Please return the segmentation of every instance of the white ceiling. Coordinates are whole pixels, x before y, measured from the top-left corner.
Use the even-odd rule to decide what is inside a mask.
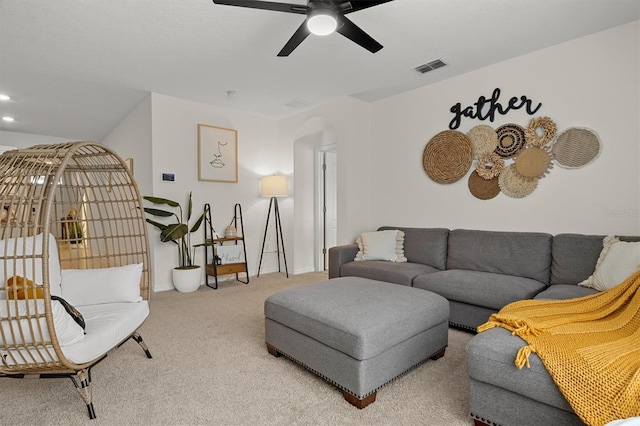
[[[207,0],[0,0],[0,93],[11,95],[12,101],[0,103],[0,114],[15,116],[15,123],[0,122],[0,130],[100,141],[149,91],[280,119],[301,110],[284,105],[294,100],[313,107],[347,95],[370,102],[575,38],[640,19],[640,0],[398,0],[349,14],[350,19],[385,47],[374,55],[337,33],[324,37],[310,36],[288,57],[275,56],[305,18],[300,15],[219,5]],[[415,67],[439,58],[449,65],[426,74],[417,73]],[[235,100],[227,96],[227,90],[237,91]],[[290,3],[305,4],[305,0],[290,0]]]

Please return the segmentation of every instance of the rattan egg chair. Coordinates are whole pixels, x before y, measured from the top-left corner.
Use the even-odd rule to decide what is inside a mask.
[[[37,145],[29,148],[6,151],[0,157],[0,260],[0,358],[0,377],[19,377],[33,374],[42,377],[70,377],[87,406],[90,418],[95,418],[91,394],[90,369],[127,340],[134,339],[152,357],[137,331],[148,313],[151,274],[148,238],[141,197],[131,172],[119,156],[101,144],[90,142],[72,142],[52,145]],[[66,274],[91,273],[96,275],[118,271],[126,265],[136,265],[139,269],[132,285],[137,304],[109,298],[112,285],[121,285],[121,280],[114,280],[98,290],[108,296],[99,309],[145,309],[129,327],[134,329],[99,353],[92,353],[99,344],[75,359],[69,353],[77,344],[64,344],[57,313],[63,304],[55,295],[66,298],[63,279]],[[91,320],[87,320],[86,329],[78,339],[83,344],[92,338]],[[96,285],[99,280],[85,279],[86,285]]]

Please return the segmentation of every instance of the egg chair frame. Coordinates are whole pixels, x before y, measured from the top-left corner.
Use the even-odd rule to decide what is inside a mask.
[[[0,370],[0,377],[23,377],[30,374],[45,377],[70,377],[87,406],[90,418],[95,418],[91,387],[91,368],[129,339],[134,339],[151,359],[151,354],[139,334],[137,324],[135,330],[92,359],[80,363],[70,360],[57,334],[52,306],[52,283],[56,278],[49,263],[57,252],[60,269],[92,270],[142,264],[138,291],[142,303],[148,305],[151,288],[151,273],[149,244],[141,196],[127,164],[113,151],[101,144],[93,142],[68,142],[6,151],[0,155],[0,206],[2,217],[0,224],[0,270],[5,279],[0,282]],[[6,279],[18,270],[30,280],[11,288]]]

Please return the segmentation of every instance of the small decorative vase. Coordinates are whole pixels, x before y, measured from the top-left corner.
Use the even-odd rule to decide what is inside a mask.
[[[225,230],[225,237],[230,238],[236,237],[237,235],[237,231],[235,227],[236,226],[230,225]]]
[[[189,293],[195,291],[200,287],[202,278],[201,271],[201,266],[190,266],[192,267],[176,268],[173,269],[173,283],[175,288],[182,293]]]

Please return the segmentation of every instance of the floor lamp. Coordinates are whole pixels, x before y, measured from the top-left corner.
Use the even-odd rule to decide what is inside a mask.
[[[282,246],[282,253],[284,261],[284,265],[287,279],[289,277],[288,272],[287,262],[282,232],[282,228],[277,197],[288,196],[288,182],[286,177],[282,175],[273,175],[271,176],[266,176],[261,179],[261,196],[270,198],[269,206],[265,228],[257,276],[259,277],[265,246],[270,218],[272,209],[274,210],[276,241],[278,260],[278,272],[281,272],[280,265],[280,246]]]

